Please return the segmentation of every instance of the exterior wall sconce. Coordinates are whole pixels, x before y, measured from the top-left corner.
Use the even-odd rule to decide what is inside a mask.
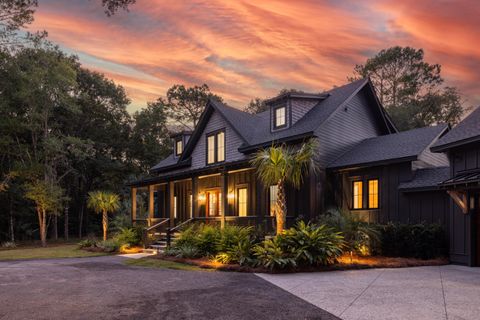
[[[470,196],[470,210],[474,210],[475,208],[475,198],[474,196]]]
[[[234,199],[235,198],[235,194],[233,192],[229,192],[227,196],[228,199]]]
[[[202,194],[199,194],[198,197],[198,201],[201,201],[202,202],[206,200],[206,196],[203,192]]]

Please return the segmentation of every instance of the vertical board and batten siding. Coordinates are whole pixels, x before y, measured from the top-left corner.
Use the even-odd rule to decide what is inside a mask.
[[[343,190],[337,190],[336,194],[341,195],[339,203],[342,208],[349,210],[352,208],[352,182],[355,180],[362,180],[364,185],[363,192],[363,200],[365,208],[368,204],[368,189],[367,187],[368,179],[379,179],[379,209],[371,209],[353,210],[360,218],[366,221],[385,224],[389,222],[416,223],[424,222],[429,223],[440,223],[447,228],[448,220],[449,201],[448,196],[444,190],[416,192],[409,193],[398,190],[398,186],[403,182],[409,181],[413,178],[410,161],[398,164],[394,164],[348,171],[341,173],[341,186],[336,186]]]
[[[474,220],[472,214],[464,214],[458,206],[450,199],[449,229],[450,239],[450,260],[453,262],[468,265],[472,263],[473,250],[472,245],[472,237],[474,236],[472,230]],[[450,150],[451,177],[464,172],[473,171],[480,169],[480,144],[476,143]]]
[[[315,132],[319,141],[319,148],[318,159],[322,167],[326,167],[330,163],[336,159],[349,149],[361,141],[365,139],[378,136],[382,134],[380,123],[374,113],[375,105],[371,104],[362,90],[358,93],[346,104],[344,108],[340,108]]]
[[[232,162],[246,159],[246,156],[238,151],[239,146],[243,143],[242,138],[235,132],[224,118],[216,111],[214,111],[211,116],[192,153],[192,166],[188,169],[199,169],[207,166],[206,159],[206,136],[210,133],[221,129],[225,129],[225,162]]]

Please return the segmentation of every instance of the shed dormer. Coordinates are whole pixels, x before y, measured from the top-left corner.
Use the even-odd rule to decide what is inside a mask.
[[[174,156],[178,158],[179,157],[181,156],[190,137],[192,133],[193,132],[187,131],[181,131],[170,136],[173,142],[173,144]]]
[[[271,132],[279,131],[290,128],[316,105],[322,100],[329,96],[326,94],[316,94],[292,92],[288,92],[265,101],[270,110],[270,124]]]

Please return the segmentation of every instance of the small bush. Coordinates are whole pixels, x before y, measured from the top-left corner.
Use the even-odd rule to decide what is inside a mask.
[[[266,240],[261,243],[254,246],[252,250],[254,256],[256,260],[254,265],[265,267],[271,269],[283,269],[297,266],[296,265],[296,261],[289,253],[285,251],[278,236],[271,239]]]
[[[386,256],[409,257],[424,259],[429,259],[445,255],[447,246],[445,230],[439,224],[429,224],[423,223],[410,225],[397,223],[389,223],[379,227],[381,232],[380,250],[382,254]]]
[[[3,242],[1,246],[1,247],[6,248],[16,248],[17,246],[15,242],[11,241],[6,241],[8,242]]]
[[[97,247],[97,241],[95,239],[91,238],[86,238],[88,239],[81,240],[78,244],[79,248],[83,249],[84,248],[92,248]]]
[[[139,228],[121,228],[119,232],[119,233],[116,234],[115,239],[120,245],[125,245],[128,247],[135,246],[141,244],[142,240],[142,230]]]
[[[186,243],[181,245],[169,248],[165,251],[165,254],[170,256],[174,256],[180,258],[186,258],[188,259],[193,258],[197,258],[201,256],[201,254],[198,248],[189,244]]]
[[[120,246],[120,245],[117,241],[113,240],[106,240],[98,243],[97,242],[97,247],[101,249],[102,249],[102,251],[110,253],[116,252],[119,250]]]

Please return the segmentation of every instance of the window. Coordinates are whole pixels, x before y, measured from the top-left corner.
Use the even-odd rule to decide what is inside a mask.
[[[190,192],[189,199],[189,204],[190,218],[193,218],[193,196]]]
[[[353,184],[353,209],[362,209],[363,207],[363,182],[361,181],[354,181]]]
[[[177,218],[177,196],[174,196],[174,218]]]
[[[247,203],[248,205],[247,198],[247,188],[242,188],[238,189],[238,198],[237,196],[238,202],[238,215],[241,217],[247,216],[247,210],[248,208]]]
[[[276,216],[277,208],[278,190],[278,186],[276,185],[271,185],[269,189],[269,194],[270,212],[270,216]]]
[[[274,126],[275,128],[279,128],[285,126],[286,124],[286,107],[284,106],[282,107],[276,108],[274,111]]]
[[[369,208],[374,209],[378,208],[378,194],[379,196],[378,187],[378,179],[373,179],[368,181],[368,197],[369,195],[368,206]]]
[[[175,147],[176,156],[180,156],[182,154],[183,150],[183,142],[180,138],[179,140],[176,140]]]
[[[207,136],[207,164],[212,164],[217,162],[221,162],[225,161],[225,132],[221,131]]]
[[[206,211],[209,217],[210,216],[218,216],[222,215],[223,210],[222,209],[222,195],[223,194],[218,191],[214,190],[207,192],[207,196],[206,198],[207,202],[207,206]]]

